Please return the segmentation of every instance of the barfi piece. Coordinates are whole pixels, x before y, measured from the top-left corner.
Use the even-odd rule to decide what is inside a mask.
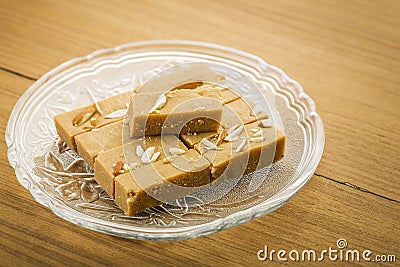
[[[184,153],[187,149],[179,139],[176,136],[170,135],[168,136],[163,136],[162,140],[160,136],[149,136],[143,139],[139,139],[123,145],[121,145],[107,151],[100,152],[96,158],[94,166],[95,179],[102,187],[110,197],[114,198],[114,179],[122,173],[127,172],[131,169],[135,169],[156,161],[163,160],[167,157],[173,157],[180,153]]]
[[[79,135],[75,136],[75,141],[78,154],[79,154],[93,170],[94,167],[94,161],[98,154],[102,151],[106,151],[113,148],[118,147],[122,145],[122,133],[124,121],[120,120],[113,123],[111,123],[100,128],[95,131],[86,132]]]
[[[218,137],[204,140],[194,146],[196,150],[200,152],[203,156],[209,160],[212,166],[211,176],[212,182],[221,176],[224,180],[237,178],[261,168],[263,168],[281,159],[284,155],[285,141],[285,135],[280,131],[273,127],[263,128],[259,126],[259,122],[255,122],[250,124],[244,125],[231,129],[225,140],[232,140],[228,142],[224,141],[217,145]]]
[[[222,116],[222,103],[218,100],[214,98],[204,97],[192,90],[182,89],[166,92],[168,93],[143,93],[135,95],[129,108],[128,114],[130,131],[130,135],[133,137],[148,135],[172,134],[200,132],[216,131],[219,126],[219,122]]]
[[[115,203],[123,209],[126,215],[131,216],[147,209],[161,204],[164,202],[182,197],[187,194],[182,195],[185,191],[179,190],[175,190],[171,187],[171,183],[177,185],[184,187],[193,187],[191,192],[198,190],[196,187],[206,185],[210,183],[210,165],[208,161],[200,156],[195,150],[188,150],[185,154],[181,155],[172,162],[159,161],[136,169],[131,172],[123,173],[115,178]],[[190,191],[191,188],[186,188]]]
[[[90,130],[95,127],[100,127],[122,119],[123,118],[105,118],[112,112],[122,109],[126,109],[126,105],[128,104],[133,93],[129,91],[106,99],[99,100],[97,103],[104,115],[101,115],[97,109],[95,104],[88,105],[84,107],[78,108],[55,116],[54,119],[56,130],[63,141],[65,141],[69,148],[75,151],[76,147],[74,137]]]

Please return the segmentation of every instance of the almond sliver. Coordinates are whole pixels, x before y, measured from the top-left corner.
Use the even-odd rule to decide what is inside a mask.
[[[124,163],[122,169],[122,170],[127,171],[129,171],[130,167],[130,165],[126,163]]]
[[[256,116],[261,112],[264,110],[258,105],[254,105],[256,106],[252,109],[251,116]]]
[[[104,117],[106,119],[114,119],[121,118],[125,117],[127,113],[127,109],[119,109],[121,110],[117,110],[113,112],[112,112]]]
[[[246,137],[245,139],[243,139],[236,149],[237,154],[238,153],[241,152],[245,145],[247,141]]]
[[[237,139],[243,130],[244,128],[244,126],[242,125],[238,127],[233,131],[229,134],[228,135],[225,139],[227,141],[233,142],[231,141],[236,138],[237,136]]]
[[[260,120],[258,124],[259,127],[264,128],[271,128],[272,126],[268,121],[267,119],[263,119],[265,120]]]
[[[157,110],[161,109],[166,103],[167,99],[165,95],[166,94],[161,94],[163,95],[160,95],[158,99],[156,101],[153,107],[149,110],[149,114],[150,114],[156,111]]]
[[[103,116],[103,112],[99,105],[98,104],[96,100],[96,99],[93,94],[88,87],[84,86],[86,87],[84,87],[92,100],[94,102],[95,108],[98,113]]]
[[[229,136],[227,137],[223,140],[230,142],[234,142],[240,139],[239,138],[238,136],[232,137]]]
[[[259,137],[254,137],[250,138],[250,142],[263,142],[264,138],[265,137],[261,136]]]
[[[119,161],[115,163],[113,167],[113,175],[116,176],[119,174],[120,174],[120,172],[124,164],[122,161]]]
[[[239,125],[236,125],[232,126],[232,127],[228,129],[228,134],[230,134],[231,133],[239,127]]]
[[[159,152],[157,152],[153,154],[150,160],[151,163],[155,162],[159,157],[161,153]]]
[[[142,155],[141,158],[142,163],[151,163],[151,159],[154,153],[155,149],[155,147],[150,147],[146,149]]]
[[[254,137],[262,136],[263,134],[263,132],[261,128],[260,130],[254,133],[253,136]]]
[[[172,147],[170,149],[169,147],[169,152],[174,155],[177,155],[184,154],[186,151],[183,149]]]
[[[143,147],[141,145],[137,145],[136,150],[136,154],[139,158],[140,157],[143,155],[144,151]]]
[[[134,169],[138,166],[138,163],[137,162],[133,162],[129,164],[128,163],[129,169],[133,170]]]
[[[224,128],[223,127],[218,137],[216,144],[218,147],[223,142],[227,135],[227,130]]]
[[[216,148],[216,145],[211,141],[206,138],[203,138],[200,143],[202,144],[209,149],[212,148]]]
[[[73,120],[73,126],[77,126],[76,127],[80,126],[86,122],[96,113],[96,109],[94,107],[90,107],[80,112]]]

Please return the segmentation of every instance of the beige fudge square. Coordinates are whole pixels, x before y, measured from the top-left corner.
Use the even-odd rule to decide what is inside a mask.
[[[71,111],[56,115],[54,119],[55,126],[58,134],[64,142],[65,141],[69,148],[75,151],[76,147],[74,137],[85,132],[89,131],[94,127],[101,127],[108,124],[122,119],[123,118],[109,119],[104,118],[112,112],[118,110],[122,109],[126,109],[126,105],[130,102],[130,99],[133,93],[131,91],[116,95],[106,99],[99,100],[97,103],[103,112],[103,115],[101,115],[96,111],[92,117],[90,117],[94,119],[95,123],[89,119],[84,123],[78,126],[74,126],[73,123],[74,119],[80,114],[85,113],[85,111],[89,111],[95,109],[95,105],[93,104],[83,107],[72,110]]]
[[[183,89],[166,92],[165,94],[157,93],[141,93],[134,96],[128,112],[130,131],[131,136],[157,135],[164,134],[179,134],[179,132],[201,132],[214,131],[218,129],[222,114],[222,104],[220,100],[201,96],[192,90]],[[156,105],[163,98],[162,105]]]
[[[122,145],[122,133],[124,121],[120,120],[115,122],[111,123],[100,128],[95,131],[86,132],[76,136],[75,140],[78,153],[88,164],[92,168],[94,168],[94,163],[95,159],[100,152],[108,150]]]
[[[94,165],[95,179],[102,187],[110,197],[114,198],[114,178],[122,174],[115,173],[114,168],[117,162],[121,161],[122,163],[126,164],[122,171],[127,171],[125,167],[134,168],[139,168],[149,163],[147,163],[142,161],[141,154],[137,155],[137,146],[141,146],[144,152],[148,148],[153,147],[155,148],[153,155],[156,153],[160,153],[155,161],[163,160],[166,157],[174,157],[169,151],[170,148],[178,148],[186,151],[187,149],[179,139],[175,136],[171,135],[169,136],[164,136],[162,141],[161,136],[149,136],[143,139],[136,140],[129,143],[111,149],[103,152],[100,152],[95,161]]]
[[[210,150],[204,149],[204,143],[200,142],[194,146],[197,151],[201,152],[204,157],[209,160],[212,166],[211,177],[213,181],[220,177],[224,179],[233,179],[252,172],[258,169],[263,168],[283,158],[285,146],[285,135],[280,131],[273,127],[263,128],[259,127],[259,122],[255,122],[247,125],[242,125],[243,129],[237,136],[237,140],[232,142],[223,141],[218,147],[219,150]],[[209,141],[216,143],[215,137]]]
[[[158,161],[150,165],[147,165],[136,169],[130,173],[125,173],[116,177],[115,182],[115,203],[123,209],[126,215],[131,216],[147,209],[161,204],[163,202],[153,197],[146,192],[151,192],[157,196],[159,192],[165,196],[169,196],[172,200],[184,196],[177,192],[172,190],[168,182],[185,187],[194,187],[192,191],[195,192],[197,187],[210,184],[210,164],[205,158],[199,158],[199,154],[194,150],[188,150],[185,154],[181,155],[171,163],[166,163],[162,161]],[[178,168],[174,165],[177,161],[181,161],[176,165],[181,167]],[[141,178],[140,186],[136,181]],[[146,179],[143,185],[142,183],[144,176]],[[183,160],[184,159],[189,159],[189,161]]]

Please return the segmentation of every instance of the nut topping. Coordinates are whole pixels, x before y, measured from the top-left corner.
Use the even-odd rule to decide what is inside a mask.
[[[161,153],[159,152],[157,152],[153,154],[150,160],[151,163],[155,162],[159,157]]]
[[[116,119],[125,117],[127,113],[127,109],[121,109],[110,113],[103,118],[108,119]]]
[[[216,148],[216,146],[213,142],[206,138],[203,138],[200,143],[200,145],[202,145],[206,147],[208,149]]]
[[[92,130],[96,128],[93,126],[85,126],[81,129],[86,130]]]
[[[204,138],[200,141],[199,146],[200,154],[203,155],[205,153],[209,150],[223,150],[223,148],[221,147],[216,147],[218,146],[211,141],[211,140]]]
[[[232,126],[232,127],[228,129],[228,134],[230,134],[231,133],[239,127],[239,125],[236,125]]]
[[[124,163],[125,162],[120,161],[116,162],[113,166],[113,175],[116,176],[119,174],[120,174],[120,172],[122,169],[124,165]]]
[[[137,162],[133,162],[129,164],[128,165],[128,169],[132,169],[131,170],[135,169],[138,165],[138,163]]]
[[[247,138],[244,138],[241,142],[236,149],[237,154],[238,153],[241,152],[245,145],[247,141]]]
[[[120,172],[121,173],[122,173],[126,172],[130,170],[130,165],[126,163],[124,163],[122,168]]]
[[[228,136],[223,140],[229,142],[234,142],[240,139],[239,138],[238,136],[232,137]]]
[[[256,106],[252,109],[251,116],[256,116],[260,113],[264,111],[263,110],[259,105],[254,105]]]
[[[263,141],[265,137],[263,136],[259,136],[261,137],[254,137],[250,138],[250,142],[263,142]]]
[[[80,126],[86,122],[96,113],[96,109],[93,107],[89,107],[78,114],[73,120],[73,126],[77,127]]]
[[[160,95],[158,99],[156,101],[154,105],[149,111],[148,113],[150,114],[160,110],[165,105],[167,101],[167,99],[165,95],[166,94],[161,94],[163,95]]]
[[[136,148],[136,154],[139,158],[140,157],[143,155],[144,151],[143,147],[140,145],[139,144]]]
[[[227,135],[227,130],[224,128],[222,128],[222,129],[218,136],[216,144],[218,147],[223,142]]]
[[[265,120],[260,120],[258,124],[259,127],[264,128],[271,128],[272,126],[270,123],[269,124],[267,119],[263,119]]]
[[[236,141],[243,130],[244,128],[244,126],[242,125],[238,127],[230,133],[228,134],[224,140],[231,142]]]
[[[93,118],[93,116],[90,120],[90,124],[93,126],[97,126],[98,121],[97,118]]]
[[[142,155],[141,158],[142,163],[151,163],[152,158],[155,150],[155,147],[150,147],[146,149]]]
[[[169,148],[169,152],[173,155],[177,155],[184,154],[186,151],[183,149],[178,148],[174,147],[170,147],[172,148]]]
[[[103,111],[102,110],[98,104],[96,100],[96,99],[93,94],[88,87],[85,87],[86,90],[90,97],[94,103],[95,109],[100,115],[103,115]]]
[[[259,130],[253,134],[253,138],[254,137],[262,136],[263,134],[263,132],[261,128],[260,130]]]

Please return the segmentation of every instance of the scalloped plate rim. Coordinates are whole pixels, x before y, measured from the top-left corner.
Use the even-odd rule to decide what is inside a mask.
[[[299,176],[294,183],[289,186],[292,189],[288,197],[282,194],[288,190],[286,187],[276,194],[253,207],[233,213],[225,217],[216,219],[210,222],[198,225],[187,227],[183,226],[178,228],[163,228],[164,233],[154,233],[154,228],[135,227],[139,229],[129,229],[130,236],[124,236],[121,231],[127,232],[125,228],[110,229],[109,222],[105,225],[101,219],[95,219],[91,218],[90,224],[82,224],[74,214],[75,210],[67,206],[62,206],[63,209],[67,208],[70,217],[64,216],[53,208],[64,202],[60,199],[56,198],[56,203],[48,198],[44,199],[40,198],[34,191],[40,189],[29,180],[29,191],[35,200],[39,203],[47,207],[55,214],[63,219],[86,228],[108,234],[129,238],[147,240],[180,240],[208,235],[243,223],[264,215],[277,209],[294,197],[311,178],[321,158],[325,141],[324,131],[322,121],[316,110],[315,102],[305,93],[301,85],[296,81],[288,77],[284,71],[278,67],[269,64],[259,57],[243,51],[221,45],[203,42],[178,40],[152,40],[122,44],[112,48],[105,48],[96,50],[87,55],[71,59],[61,64],[47,72],[36,81],[24,92],[15,105],[8,121],[5,136],[8,149],[8,158],[10,163],[15,170],[18,182],[26,188],[27,186],[21,181],[32,176],[24,168],[19,165],[17,161],[15,166],[13,166],[13,161],[18,154],[17,148],[13,142],[14,138],[10,133],[13,120],[21,106],[27,99],[29,94],[35,91],[40,84],[58,72],[64,70],[81,61],[89,61],[111,52],[118,52],[123,49],[149,45],[188,45],[208,48],[231,52],[255,60],[264,67],[268,67],[275,70],[288,81],[294,84],[299,91],[299,95],[295,95],[293,91],[289,90],[290,94],[298,97],[298,101],[305,101],[308,105],[310,113],[308,117],[314,117],[318,123],[318,129],[320,136],[316,136],[315,139],[319,139],[319,150],[314,149],[313,159],[316,163],[308,169],[308,173],[301,175],[306,177],[299,182]],[[265,201],[273,199],[273,203]],[[264,207],[267,203],[269,208]],[[90,217],[84,213],[85,217]],[[113,225],[118,226],[115,222]]]

